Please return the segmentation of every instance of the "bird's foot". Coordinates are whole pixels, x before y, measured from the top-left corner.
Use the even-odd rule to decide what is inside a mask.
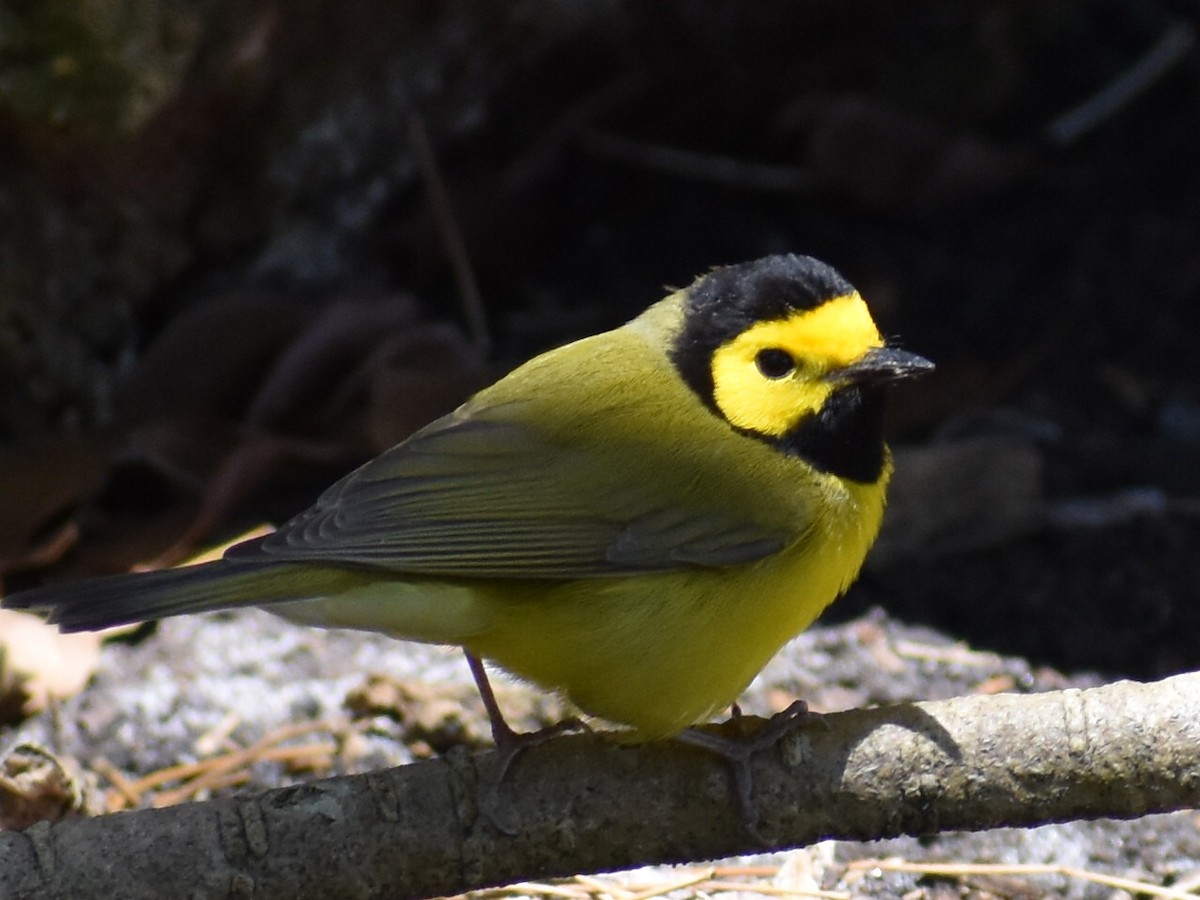
[[[499,831],[510,836],[518,834],[518,829],[504,822],[501,814],[502,804],[499,793],[501,785],[518,757],[527,750],[566,732],[590,729],[582,720],[571,718],[534,732],[517,733],[505,720],[497,702],[481,660],[468,651],[466,656],[489,718],[496,751],[496,762],[493,772],[480,787],[477,801],[480,813]]]
[[[686,729],[675,737],[682,742],[705,749],[725,759],[730,767],[737,801],[743,825],[754,838],[769,847],[774,843],[761,832],[753,796],[752,758],[757,753],[777,744],[800,721],[814,716],[803,701],[797,700],[786,709],[774,715],[753,733],[744,736],[728,737],[693,727]],[[732,720],[740,724],[742,720],[740,709],[735,705]]]
[[[480,813],[499,831],[510,836],[518,834],[519,830],[504,820],[500,788],[514,763],[525,751],[548,741],[564,733],[583,730],[590,731],[589,726],[581,720],[572,718],[532,732],[517,733],[501,719],[499,729],[493,721],[493,735],[496,747],[496,758],[494,768],[480,787],[478,801]]]

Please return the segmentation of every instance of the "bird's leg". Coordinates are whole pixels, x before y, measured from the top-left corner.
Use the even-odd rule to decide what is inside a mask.
[[[480,694],[485,710],[488,714],[494,742],[498,748],[518,740],[519,735],[507,723],[500,708],[482,661],[470,651],[464,651],[472,675]]]
[[[753,755],[776,744],[794,727],[795,723],[811,715],[805,702],[798,699],[786,709],[774,715],[751,736],[733,738],[719,735],[693,727],[680,732],[676,737],[681,742],[705,749],[725,759],[730,767],[743,824],[754,837],[766,845],[773,844],[759,831],[758,814],[753,799],[753,782],[751,764]],[[739,722],[742,717],[740,708],[734,703],[732,719]]]
[[[480,810],[497,829],[506,834],[515,835],[516,830],[502,823],[495,812],[499,804],[499,788],[517,757],[528,748],[541,744],[566,731],[587,729],[587,724],[577,719],[568,719],[535,732],[517,733],[506,721],[501,710],[482,661],[469,651],[464,651],[471,671],[490,721],[491,729],[498,756],[497,765],[486,795],[481,797]]]

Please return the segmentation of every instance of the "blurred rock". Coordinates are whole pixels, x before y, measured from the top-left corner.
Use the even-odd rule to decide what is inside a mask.
[[[1041,482],[1043,464],[1040,453],[1031,443],[1008,437],[983,436],[914,448],[899,448],[894,452],[896,468],[889,494],[888,509],[879,541],[868,558],[868,567],[879,570],[904,559],[916,557],[927,559],[1001,543],[1030,533],[1042,524],[1044,511]]]

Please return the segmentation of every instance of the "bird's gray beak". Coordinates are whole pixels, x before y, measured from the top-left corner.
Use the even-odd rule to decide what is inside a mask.
[[[910,352],[894,348],[883,347],[871,349],[858,360],[849,365],[831,372],[826,376],[827,380],[842,382],[861,383],[883,382],[903,379],[927,373],[935,368],[934,364],[925,358]]]

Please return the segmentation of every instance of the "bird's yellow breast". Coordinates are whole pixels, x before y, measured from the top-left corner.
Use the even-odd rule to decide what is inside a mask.
[[[881,522],[887,476],[872,485],[860,485],[825,476],[818,515],[786,550],[747,566],[646,575],[634,578],[589,579],[560,584],[480,585],[476,596],[490,623],[485,630],[463,642],[468,649],[539,685],[560,691],[587,713],[632,727],[640,739],[664,738],[729,706],[780,647],[810,624],[855,578]],[[812,502],[811,486],[806,492],[806,505]]]

